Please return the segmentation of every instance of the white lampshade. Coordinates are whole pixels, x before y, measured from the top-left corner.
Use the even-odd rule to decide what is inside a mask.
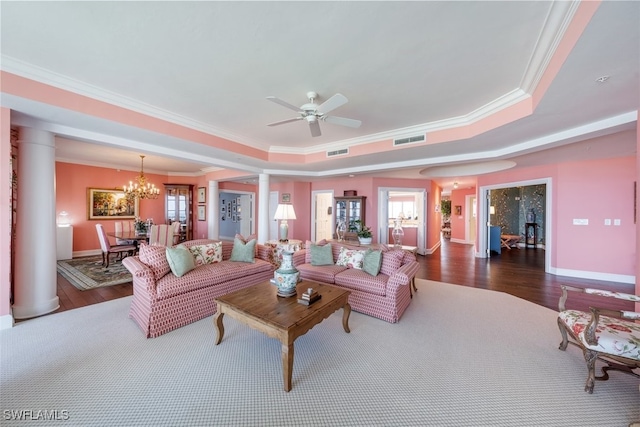
[[[284,242],[288,241],[288,227],[287,220],[295,220],[296,218],[295,212],[291,204],[278,204],[274,218],[276,220],[281,220],[280,227],[280,241]]]
[[[279,220],[287,220],[291,219],[294,220],[296,219],[296,215],[292,205],[290,204],[278,204],[274,217],[274,219]]]

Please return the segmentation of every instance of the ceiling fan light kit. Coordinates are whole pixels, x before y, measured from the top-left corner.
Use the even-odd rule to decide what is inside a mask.
[[[308,122],[312,137],[316,137],[321,135],[321,131],[319,125],[320,120],[330,123],[354,128],[358,128],[361,124],[361,121],[347,118],[325,115],[347,103],[348,99],[344,95],[337,93],[319,105],[314,101],[319,95],[315,92],[311,91],[306,94],[310,102],[297,107],[274,96],[268,96],[267,99],[282,106],[297,112],[299,116],[295,118],[288,119],[268,124],[267,126],[275,126],[292,122],[304,119]]]

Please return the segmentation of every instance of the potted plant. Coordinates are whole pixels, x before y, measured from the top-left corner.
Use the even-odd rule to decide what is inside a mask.
[[[353,220],[354,227],[358,237],[359,242],[362,244],[372,244],[372,235],[371,228],[365,225],[362,220]]]

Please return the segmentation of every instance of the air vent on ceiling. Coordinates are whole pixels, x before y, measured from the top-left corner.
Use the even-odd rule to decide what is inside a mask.
[[[398,139],[394,139],[393,146],[397,146],[410,143],[420,142],[424,142],[426,139],[426,135],[422,134],[422,135],[415,136],[404,138]]]
[[[350,153],[348,148],[343,148],[345,149],[341,149],[332,151],[328,151],[326,155],[329,157],[343,155]]]

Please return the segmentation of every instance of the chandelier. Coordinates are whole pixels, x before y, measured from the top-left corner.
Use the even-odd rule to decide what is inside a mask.
[[[143,163],[145,155],[140,155],[141,159],[141,168],[140,175],[136,178],[136,182],[130,181],[129,184],[124,186],[124,190],[125,196],[129,199],[157,199],[160,192],[158,188],[153,184],[148,183],[143,171]]]

